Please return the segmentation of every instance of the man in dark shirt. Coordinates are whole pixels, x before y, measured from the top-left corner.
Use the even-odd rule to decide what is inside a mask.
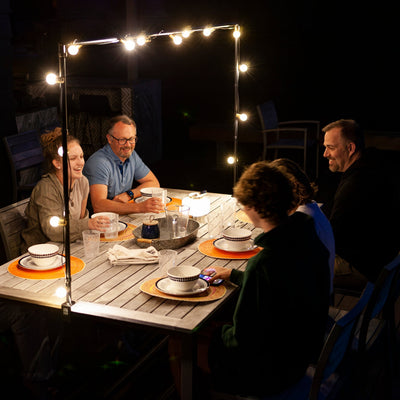
[[[389,172],[384,170],[382,166],[376,159],[369,157],[364,148],[364,136],[358,124],[353,120],[338,120],[327,125],[322,129],[325,133],[324,144],[325,148],[324,157],[329,160],[329,169],[333,172],[339,172],[343,173],[333,200],[330,211],[328,205],[323,208],[331,222],[335,238],[336,249],[335,272],[334,286],[350,288],[358,290],[362,289],[367,281],[375,282],[382,268],[396,256],[400,249],[400,240],[398,226],[398,216],[399,198],[398,191]]]

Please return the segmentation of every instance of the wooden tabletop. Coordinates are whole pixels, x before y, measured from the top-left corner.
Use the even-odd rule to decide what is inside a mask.
[[[226,283],[227,293],[222,299],[206,303],[200,303],[169,300],[151,296],[141,291],[140,287],[143,282],[160,276],[158,264],[148,264],[117,266],[111,266],[106,251],[117,243],[129,248],[139,248],[133,240],[118,242],[100,242],[100,253],[95,259],[85,259],[82,240],[71,244],[71,255],[83,259],[86,265],[82,271],[72,276],[72,299],[75,304],[71,307],[72,312],[96,316],[175,331],[191,332],[209,318],[229,297],[235,289],[233,285]],[[26,279],[14,276],[7,271],[7,263],[0,267],[0,297],[52,307],[60,308],[65,299],[57,297],[56,289],[64,285],[64,279],[42,280]],[[217,265],[244,270],[247,260],[215,259],[207,256],[198,251],[198,244],[207,239],[207,226],[205,217],[197,217],[200,226],[196,241],[178,249],[178,264],[189,264],[194,265],[202,269],[211,265]],[[234,201],[230,195],[209,193],[212,213],[216,213],[220,205],[230,201]],[[146,214],[133,214],[125,216],[121,216],[121,220],[136,226],[140,226]],[[188,195],[189,191],[168,189],[168,196],[181,199]],[[254,230],[254,237],[257,233],[252,225],[238,221],[238,225]]]

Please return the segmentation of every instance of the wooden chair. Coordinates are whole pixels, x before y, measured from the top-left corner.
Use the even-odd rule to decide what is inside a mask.
[[[261,131],[263,135],[263,159],[265,160],[267,156],[267,149],[275,150],[274,158],[278,158],[278,150],[287,149],[295,149],[303,151],[303,170],[307,171],[308,150],[312,146],[316,147],[315,175],[318,177],[319,162],[319,141],[320,121],[310,120],[298,120],[279,122],[275,106],[273,101],[267,101],[267,102],[257,105],[257,109],[261,126]],[[314,137],[310,136],[314,133]]]
[[[40,133],[35,130],[26,132],[4,137],[3,139],[9,158],[11,168],[13,187],[13,203],[29,196],[33,188],[41,177],[42,170],[41,167],[44,159],[40,142]]]
[[[20,254],[21,237],[20,233],[26,226],[26,219],[24,213],[30,198],[28,198],[0,209],[0,233],[4,248],[7,261],[9,261],[19,256]]]

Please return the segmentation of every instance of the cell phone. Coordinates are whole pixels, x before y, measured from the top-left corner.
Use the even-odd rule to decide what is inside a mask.
[[[199,277],[200,278],[208,282],[208,283],[215,274],[215,272],[214,272],[210,275],[208,275],[200,274]],[[223,281],[223,279],[217,279],[213,282],[209,285],[216,286],[220,285]]]

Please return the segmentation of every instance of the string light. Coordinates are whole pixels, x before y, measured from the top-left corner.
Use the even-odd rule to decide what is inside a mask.
[[[246,113],[241,113],[236,115],[237,117],[238,118],[243,122],[247,121],[248,117]]]
[[[135,49],[136,45],[134,39],[130,37],[125,38],[127,39],[122,39],[121,41],[124,45],[126,50],[131,51]]]
[[[182,36],[178,35],[171,35],[171,37],[175,45],[179,45],[182,44],[183,38],[182,40]]]
[[[227,162],[230,166],[231,165],[235,164],[235,158],[234,156],[230,156],[227,158]]]
[[[77,55],[81,46],[80,46],[76,44],[72,44],[68,46],[68,53],[71,55]]]
[[[203,34],[204,36],[208,37],[212,34],[214,29],[210,27],[206,27],[205,29],[204,27]]]
[[[62,83],[63,81],[64,80],[55,74],[53,73],[48,73],[46,76],[46,81],[49,85],[53,85],[57,83]]]
[[[182,37],[184,38],[188,38],[191,34],[191,30],[187,28],[185,28],[182,32]]]
[[[140,37],[137,37],[136,41],[139,46],[141,46],[145,45],[146,41],[146,36],[142,35],[138,36]]]
[[[239,70],[242,72],[247,72],[248,68],[248,65],[244,63],[239,66]]]

